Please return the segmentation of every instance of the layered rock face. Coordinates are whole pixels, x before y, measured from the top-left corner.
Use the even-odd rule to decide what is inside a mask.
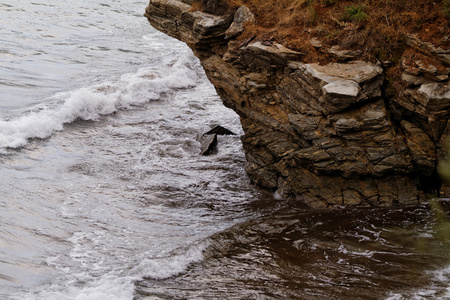
[[[201,62],[209,79],[214,85],[224,104],[239,113],[245,134],[242,139],[247,161],[246,170],[248,175],[256,184],[274,190],[284,197],[292,197],[313,207],[328,207],[336,205],[366,206],[371,205],[416,204],[425,199],[425,193],[444,191],[436,173],[437,160],[446,154],[445,146],[450,132],[449,118],[450,92],[448,77],[450,70],[450,51],[438,49],[411,36],[409,49],[402,60],[403,80],[406,88],[401,97],[390,99],[385,94],[386,83],[383,66],[358,60],[358,51],[348,51],[335,48],[323,50],[335,54],[340,61],[324,65],[302,62],[303,55],[274,42],[253,40],[238,43],[234,37],[241,33],[245,22],[253,22],[253,15],[247,8],[241,7],[233,14],[219,15],[191,10],[192,0],[151,0],[145,15],[156,29],[187,43]],[[221,1],[204,1],[210,13],[221,9],[213,6]],[[311,45],[321,48],[320,41],[312,40]]]

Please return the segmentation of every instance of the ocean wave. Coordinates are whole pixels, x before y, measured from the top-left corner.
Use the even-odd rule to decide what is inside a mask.
[[[7,154],[9,149],[23,147],[32,139],[44,139],[50,137],[54,132],[63,130],[64,125],[80,120],[98,121],[102,116],[111,114],[123,109],[127,109],[160,99],[162,95],[170,93],[178,89],[184,89],[196,86],[202,79],[199,72],[200,67],[196,59],[192,54],[173,58],[166,58],[159,66],[139,69],[136,73],[128,73],[115,80],[111,80],[69,92],[59,94],[54,96],[51,103],[11,120],[0,120],[0,153]]]
[[[96,300],[101,299],[116,300],[133,299],[134,289],[133,281],[138,278],[127,277],[103,276],[95,280],[91,278],[87,278],[89,284],[81,285],[80,282],[84,282],[85,278],[79,274],[79,278],[73,280],[62,282],[58,282],[49,286],[46,286],[32,294],[24,294],[13,297],[10,299],[17,300],[39,300],[43,299],[50,300]],[[62,290],[61,286],[65,286]]]
[[[144,278],[149,279],[161,280],[176,276],[186,271],[192,264],[203,261],[205,259],[204,252],[209,246],[209,241],[204,241],[198,244],[191,245],[185,248],[178,249],[167,254],[152,258],[144,259],[138,267],[139,273],[143,274]]]

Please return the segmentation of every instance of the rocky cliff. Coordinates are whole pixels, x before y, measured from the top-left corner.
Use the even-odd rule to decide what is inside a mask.
[[[413,36],[408,37],[408,50],[403,54],[401,66],[404,91],[394,98],[387,95],[384,64],[358,60],[358,51],[347,51],[336,47],[324,50],[335,55],[337,61],[323,64],[302,61],[304,54],[289,49],[275,42],[249,38],[244,41],[236,39],[246,23],[255,21],[249,8],[242,7],[229,14],[216,15],[211,12],[225,11],[219,7],[206,7],[206,11],[193,11],[192,0],[151,0],[145,15],[153,27],[188,44],[200,61],[209,79],[214,85],[224,104],[238,113],[245,133],[242,139],[247,160],[246,173],[256,184],[274,190],[284,197],[292,197],[313,207],[329,207],[335,205],[365,206],[370,205],[415,204],[425,199],[427,193],[445,193],[436,171],[437,160],[446,154],[445,146],[450,132],[449,118],[450,92],[448,77],[450,70],[450,51],[438,48]],[[318,40],[310,40],[312,47],[323,47]],[[208,1],[212,5],[221,5],[220,1]]]

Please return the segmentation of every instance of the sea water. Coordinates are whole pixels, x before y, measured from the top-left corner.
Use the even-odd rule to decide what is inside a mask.
[[[245,160],[240,140],[241,130],[238,115],[223,106],[212,85],[208,82],[198,61],[184,44],[154,30],[143,16],[147,1],[125,0],[108,1],[5,0],[0,5],[0,299],[315,299],[319,298],[356,299],[421,299],[449,297],[449,238],[445,231],[446,220],[442,221],[427,207],[384,209],[344,209],[329,211],[311,211],[295,202],[285,201],[252,185],[244,173]],[[237,135],[219,137],[217,154],[200,156],[200,144],[195,137],[217,125],[225,126]]]

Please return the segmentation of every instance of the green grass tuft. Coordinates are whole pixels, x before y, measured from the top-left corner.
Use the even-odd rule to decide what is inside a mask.
[[[362,5],[352,5],[345,8],[344,13],[343,21],[353,21],[360,22],[364,21],[367,17],[367,15],[364,10],[364,6]],[[446,0],[446,1],[450,1],[450,0]]]
[[[446,17],[446,18],[450,19],[450,0],[443,0],[443,11]]]

